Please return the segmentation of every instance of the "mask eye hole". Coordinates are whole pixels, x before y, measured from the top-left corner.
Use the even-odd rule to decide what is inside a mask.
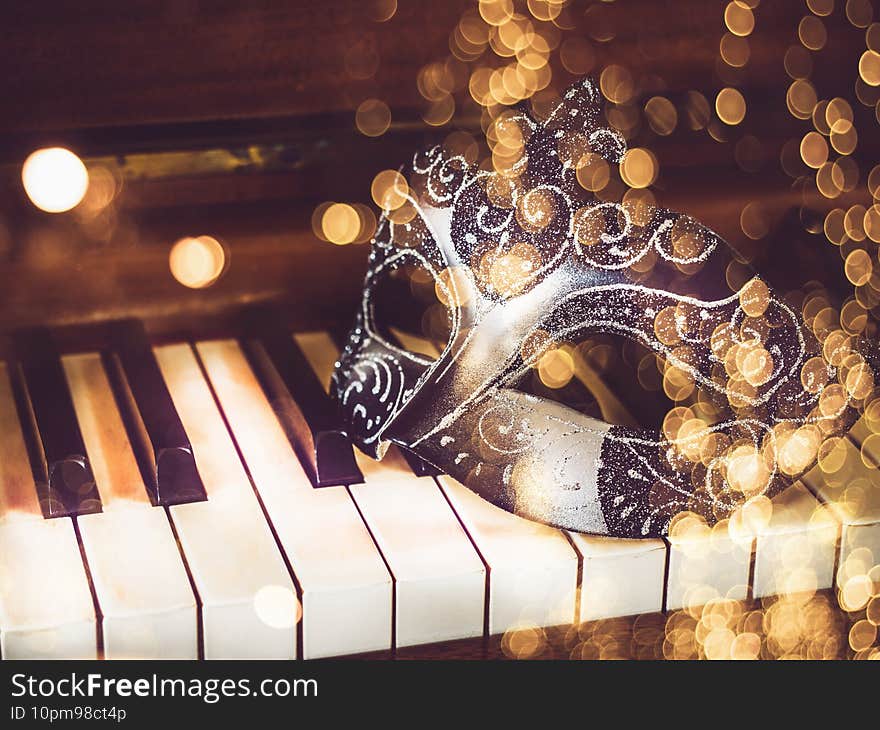
[[[676,405],[665,392],[663,380],[663,365],[649,349],[635,341],[614,334],[597,334],[571,342],[555,343],[538,361],[535,367],[529,369],[514,387],[518,390],[562,403],[586,415],[616,425],[654,429],[660,428],[667,413]]]
[[[451,320],[448,309],[438,297],[434,280],[429,271],[420,265],[406,264],[390,272],[374,284],[371,297],[374,325],[379,333],[390,341],[431,360],[436,360],[447,344],[451,333]]]

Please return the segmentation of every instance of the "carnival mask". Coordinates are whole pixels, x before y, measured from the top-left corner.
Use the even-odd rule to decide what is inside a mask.
[[[629,537],[665,536],[675,515],[693,512],[711,523],[728,516],[750,499],[773,496],[814,463],[823,439],[852,425],[861,402],[873,388],[873,372],[857,341],[842,332],[831,348],[822,346],[800,317],[757,275],[732,293],[724,273],[733,253],[715,233],[687,215],[657,208],[596,199],[577,182],[578,167],[596,155],[613,164],[621,161],[627,150],[621,135],[600,125],[600,98],[589,80],[570,88],[557,108],[542,121],[519,109],[497,120],[494,131],[509,152],[499,171],[480,170],[438,147],[415,157],[405,176],[402,207],[382,215],[370,254],[362,305],[334,374],[333,388],[357,447],[380,459],[390,443],[401,444],[500,508],[554,526],[587,533]],[[551,347],[595,333],[609,333],[639,341],[697,387],[715,406],[716,417],[708,421],[677,407],[656,431],[611,425],[558,402],[519,391],[514,387]],[[406,350],[392,335],[375,300],[382,282],[403,266],[430,277],[448,315],[450,335],[437,360]]]

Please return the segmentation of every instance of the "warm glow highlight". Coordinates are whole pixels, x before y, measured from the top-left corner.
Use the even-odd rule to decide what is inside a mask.
[[[176,242],[172,248],[169,258],[169,267],[174,278],[181,284],[190,288],[205,288],[215,283],[226,268],[226,254],[224,249],[217,239],[209,236],[183,238]]]
[[[85,196],[89,183],[88,171],[82,161],[70,150],[58,147],[36,150],[24,162],[21,175],[24,188],[31,202],[41,210],[52,213],[58,213],[68,211],[80,203]]]

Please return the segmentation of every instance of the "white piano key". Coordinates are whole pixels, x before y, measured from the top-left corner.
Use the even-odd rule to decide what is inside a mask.
[[[663,595],[666,559],[666,544],[660,539],[633,540],[589,535],[572,532],[568,535],[582,557],[582,575],[580,597],[580,622],[607,618],[657,612],[663,610]]]
[[[848,439],[839,439],[834,450],[826,454],[819,464],[807,473],[801,479],[820,500],[828,504],[832,512],[841,523],[841,552],[838,560],[843,565],[851,554],[860,549],[869,551],[875,564],[880,564],[880,471],[871,465],[878,464],[880,446],[875,439],[865,440],[859,448]]]
[[[669,557],[667,579],[666,610],[700,606],[712,599],[719,598],[742,600],[747,599],[749,588],[749,578],[753,539],[742,537],[734,538],[730,536],[726,522],[721,522],[715,528],[669,536]]]
[[[752,593],[755,598],[773,595],[802,593],[831,588],[840,526],[829,509],[820,504],[803,484],[797,482],[771,500],[772,512],[768,523],[757,531],[755,546],[755,558]]]
[[[198,644],[196,601],[165,510],[151,505],[130,443],[99,355],[92,353],[61,358],[104,512],[80,516],[78,523],[101,613],[105,658],[197,658]]]
[[[561,531],[517,517],[493,506],[451,478],[442,475],[438,480],[474,545],[489,568],[488,629],[490,634],[498,634],[518,626],[545,626],[570,623],[574,620],[578,560],[574,550]],[[327,333],[303,333],[294,337],[326,388],[329,383],[337,352]],[[383,462],[375,462],[356,452],[358,463],[369,485],[373,475],[381,472]],[[410,471],[397,451],[387,467],[400,476]]]
[[[395,582],[395,644],[402,647],[453,639],[480,636],[483,632],[485,601],[485,567],[436,482],[428,477],[416,477],[397,448],[391,447],[381,461],[376,461],[355,449],[355,458],[365,480],[364,484],[350,486],[350,491],[389,566]],[[328,335],[297,335],[297,341],[325,388],[339,351]]]
[[[198,469],[208,497],[207,501],[172,506],[169,510],[201,602],[204,656],[210,658],[296,658],[296,625],[299,619],[300,608],[293,582],[193,351],[188,344],[155,347],[155,353],[173,401],[190,440]]]
[[[269,516],[302,590],[303,620],[302,635],[304,659],[387,649],[391,647],[392,586],[389,574],[349,494],[344,487],[313,488],[256,378],[237,343],[230,341],[198,342],[197,349]]]
[[[73,659],[97,658],[97,641],[95,609],[72,520],[68,518],[44,519],[40,508],[6,366],[0,362],[0,522],[0,650],[4,659],[74,658]]]
[[[629,540],[585,535],[569,531],[569,536],[582,560],[579,620],[584,621],[643,613],[662,611],[666,558],[666,544],[661,540]],[[606,385],[596,371],[582,358],[577,364],[577,376],[596,399],[601,409],[603,417],[615,423],[638,425],[625,406]],[[407,349],[436,359],[440,354],[433,342],[396,331],[392,331]]]
[[[391,569],[395,582],[396,610],[396,645],[401,647],[483,635],[487,570],[439,486],[432,477],[416,477],[398,449],[392,445],[380,462],[355,449],[355,458],[365,480],[364,484],[350,485],[350,491]]]
[[[519,627],[569,624],[574,621],[578,562],[577,554],[561,531],[514,515],[492,505],[450,477],[441,474],[437,479],[489,569],[489,633],[494,635]]]
[[[485,568],[437,484],[429,477],[386,478],[365,472],[366,483],[351,486],[350,490],[387,561],[395,580],[396,592],[396,646],[407,646],[483,635],[485,596]]]

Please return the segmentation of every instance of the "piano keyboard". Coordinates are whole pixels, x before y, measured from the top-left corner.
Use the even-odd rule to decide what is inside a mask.
[[[693,528],[666,540],[633,541],[566,533],[500,511],[445,475],[430,476],[394,447],[381,463],[341,447],[340,428],[328,414],[326,390],[338,349],[324,332],[150,346],[140,330],[129,322],[113,340],[115,350],[58,356],[47,333],[36,333],[24,359],[0,364],[0,637],[2,658],[312,658],[352,654],[701,605],[718,598],[742,599],[834,588],[838,568],[854,553],[880,562],[880,490],[877,477],[878,441],[863,421],[816,467],[768,505],[758,506],[733,527]]]

